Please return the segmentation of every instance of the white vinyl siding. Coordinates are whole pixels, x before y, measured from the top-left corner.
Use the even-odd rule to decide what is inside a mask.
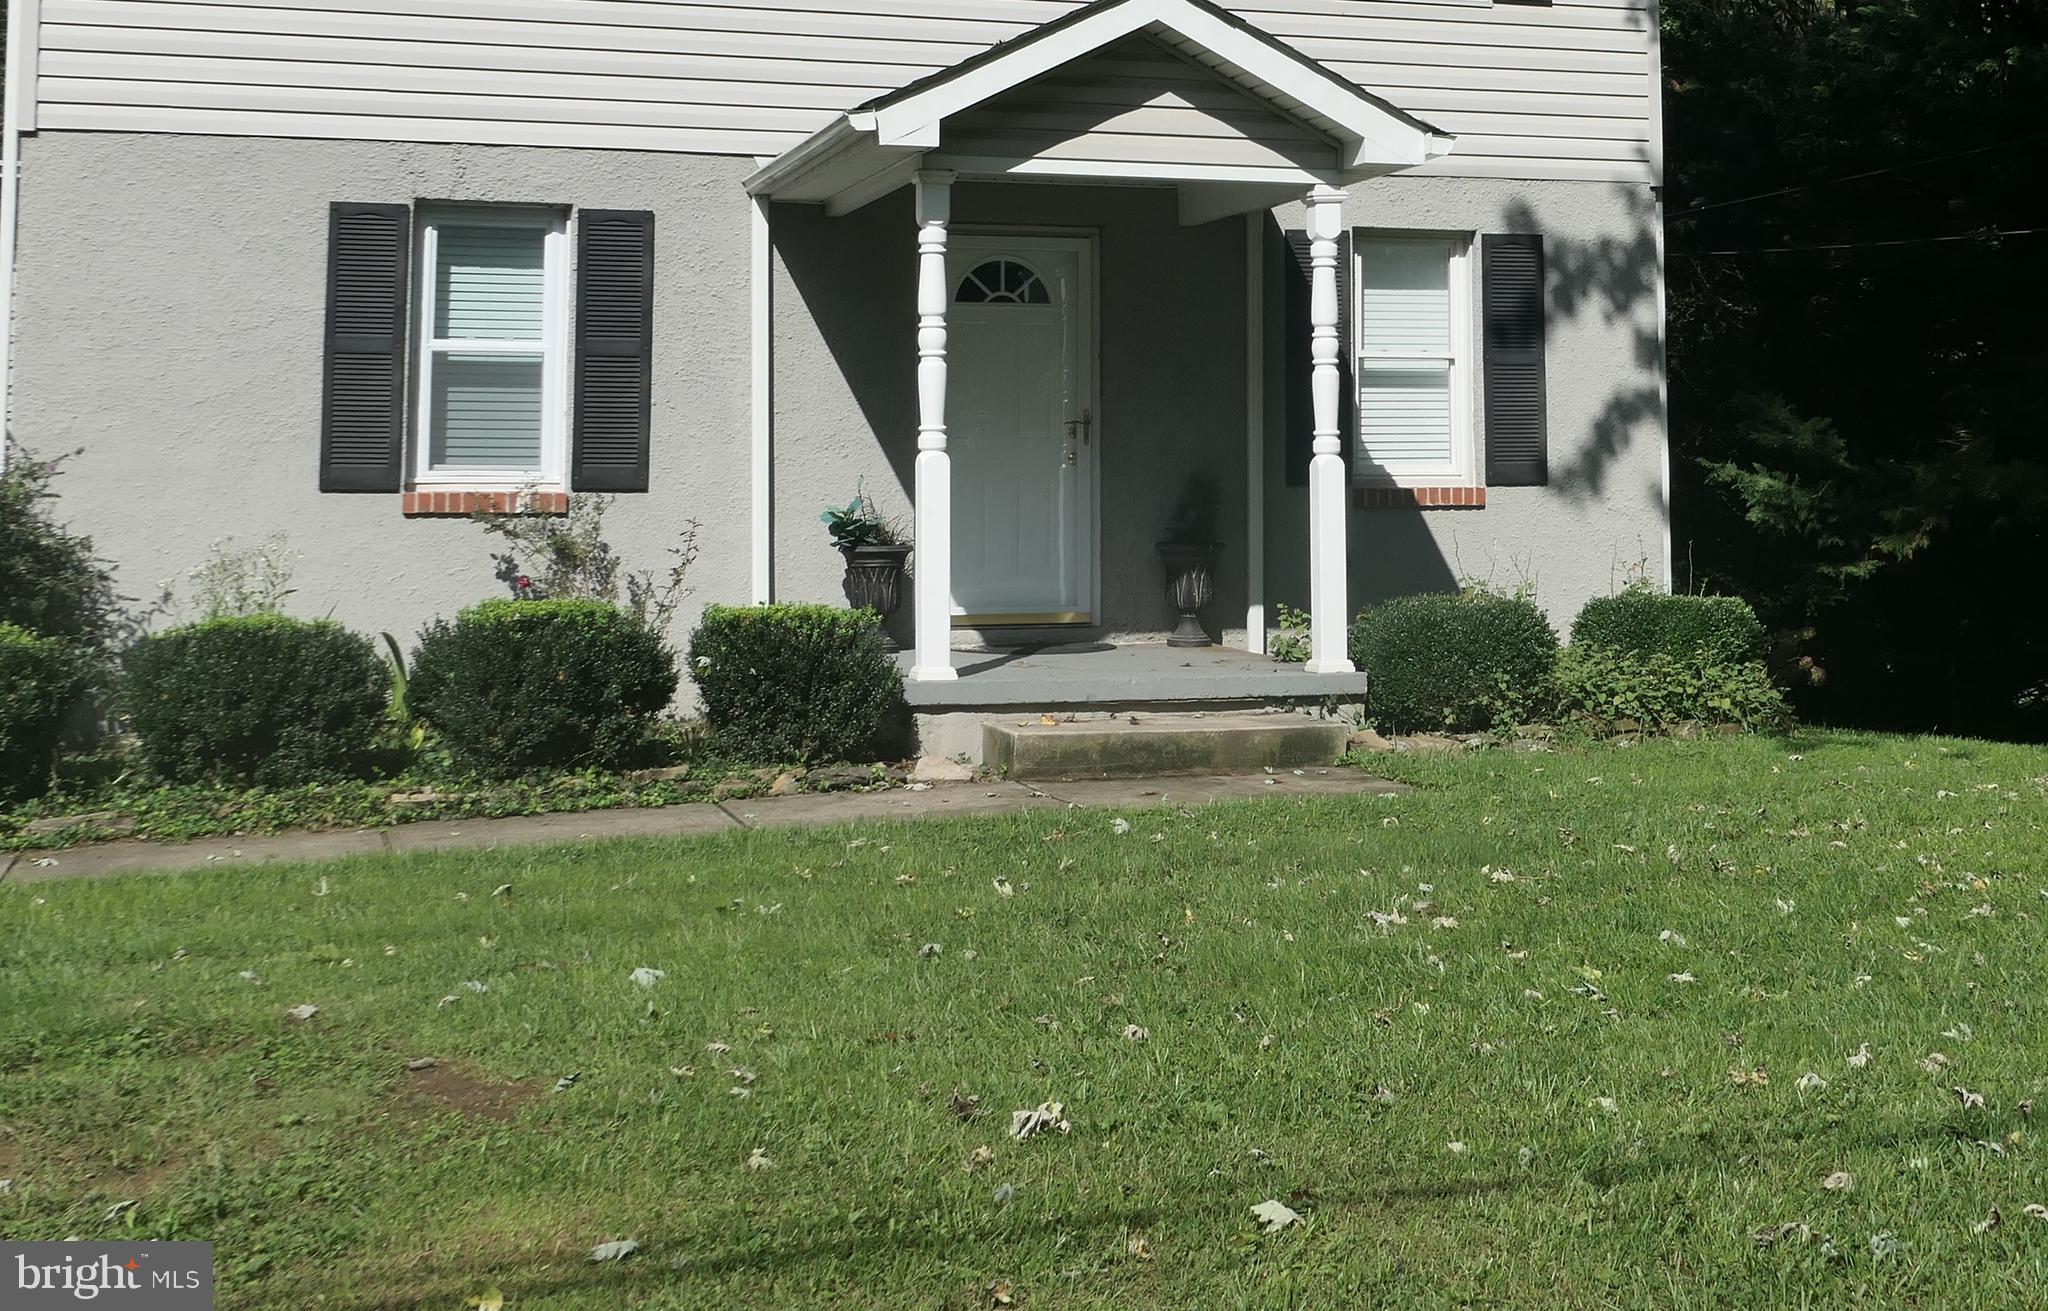
[[[1354,264],[1357,299],[1354,348],[1358,391],[1360,448],[1354,480],[1364,483],[1403,484],[1468,481],[1473,470],[1469,391],[1470,331],[1468,242],[1462,238],[1393,238],[1363,231],[1354,235]]]
[[[38,127],[590,147],[772,157],[857,104],[1071,12],[1072,0],[365,0],[41,0]],[[1657,181],[1650,9],[1606,0],[1564,0],[1552,6],[1494,5],[1476,0],[1228,0],[1226,7],[1375,94],[1459,137],[1455,152],[1416,171],[1432,174]]]
[[[475,208],[426,209],[421,216],[420,346],[416,481],[490,486],[561,485],[563,476],[566,355],[566,236],[562,219],[553,213]]]

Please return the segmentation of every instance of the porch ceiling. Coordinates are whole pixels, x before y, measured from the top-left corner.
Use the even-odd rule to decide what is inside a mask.
[[[1269,206],[1316,185],[1338,185],[1420,164],[1449,150],[1452,138],[1347,81],[1207,0],[1099,0],[1066,16],[852,110],[762,167],[747,182],[749,192],[779,200],[824,205],[831,214],[848,213],[908,183],[920,169],[950,170],[963,177],[1163,185],[1180,187],[1182,222],[1196,223]]]

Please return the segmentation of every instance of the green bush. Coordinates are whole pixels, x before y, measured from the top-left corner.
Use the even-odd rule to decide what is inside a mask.
[[[1768,644],[1766,632],[1747,602],[1737,597],[1672,595],[1644,588],[1632,588],[1617,595],[1592,599],[1582,609],[1571,627],[1571,643],[1597,645],[1641,656],[1657,654],[1684,659],[1700,656],[1714,666],[1764,658]]]
[[[1686,656],[1657,651],[1641,654],[1594,642],[1576,641],[1560,656],[1556,676],[1560,706],[1568,713],[1582,715],[1608,726],[1627,719],[1648,732],[1663,732],[1685,723],[1736,724],[1750,731],[1768,731],[1784,727],[1792,719],[1786,702],[1761,660],[1707,659],[1699,649]]]
[[[848,611],[820,605],[773,605],[758,607],[710,606],[690,639],[690,663],[707,721],[734,750],[754,759],[777,762],[854,758],[872,746],[901,697],[901,674],[881,645],[875,614],[864,610]]]
[[[1394,731],[1471,731],[1526,717],[1546,702],[1558,653],[1557,636],[1540,609],[1526,599],[1470,590],[1457,594],[1425,594],[1390,600],[1361,614],[1350,630],[1351,659],[1369,675],[1368,708],[1379,724]]]
[[[412,715],[438,731],[456,763],[478,773],[505,776],[543,768],[612,766],[644,742],[657,715],[670,703],[678,683],[674,655],[660,636],[617,607],[599,600],[489,600],[429,626],[412,658],[406,701]]]
[[[128,652],[125,706],[145,759],[159,775],[173,782],[236,781],[288,786],[338,777],[354,769],[379,732],[389,693],[389,672],[368,639],[329,621],[306,621],[275,614],[217,617],[147,637]]]
[[[65,717],[88,685],[88,662],[70,644],[37,636],[20,626],[0,621],[0,800],[11,800],[39,792],[50,778]]]
[[[113,591],[111,572],[97,559],[90,539],[67,532],[49,512],[59,463],[38,460],[10,442],[0,479],[0,623],[11,623],[40,636],[64,638],[82,648],[104,649],[119,625],[119,603]]]

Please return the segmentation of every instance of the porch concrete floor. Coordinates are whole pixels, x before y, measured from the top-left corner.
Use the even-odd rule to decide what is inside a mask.
[[[1154,702],[1215,702],[1362,699],[1368,683],[1365,674],[1308,674],[1301,666],[1226,647],[1176,648],[1159,643],[957,649],[951,655],[959,676],[953,681],[923,682],[905,679],[905,698],[915,710],[1127,704]],[[907,675],[913,656],[907,650],[898,657]]]

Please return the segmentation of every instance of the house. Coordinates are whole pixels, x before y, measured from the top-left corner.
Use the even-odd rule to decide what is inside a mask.
[[[685,521],[703,524],[696,601],[838,600],[842,569],[817,515],[862,486],[915,533],[914,596],[897,617],[914,687],[956,679],[964,648],[1012,641],[1155,641],[1171,624],[1154,544],[1191,473],[1224,490],[1211,626],[1225,647],[1261,652],[1283,602],[1313,614],[1308,679],[1347,677],[1344,623],[1365,602],[1461,582],[1528,583],[1559,624],[1635,570],[1669,583],[1656,11],[1626,0],[10,0],[7,106],[11,432],[39,454],[76,449],[63,502],[137,596],[205,559],[216,540],[285,534],[299,553],[298,608],[401,634],[501,588],[469,510],[512,502],[545,514],[578,489],[618,494],[607,525],[627,562],[655,565]]]

